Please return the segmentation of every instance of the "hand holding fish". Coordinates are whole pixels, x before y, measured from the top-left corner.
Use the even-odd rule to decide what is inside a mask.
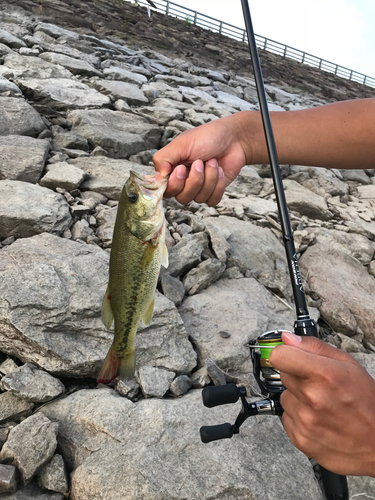
[[[193,200],[199,203],[205,202],[212,206],[218,203],[223,195],[225,187],[235,179],[244,165],[261,164],[268,164],[269,160],[260,113],[256,111],[244,111],[203,125],[183,133],[153,156],[155,169],[163,175],[171,174],[165,196],[170,197],[175,196],[180,203],[186,204]],[[303,110],[270,112],[280,164],[321,166],[331,168],[373,168],[375,161],[375,143],[373,139],[373,131],[375,127],[375,99],[359,99],[340,102]]]

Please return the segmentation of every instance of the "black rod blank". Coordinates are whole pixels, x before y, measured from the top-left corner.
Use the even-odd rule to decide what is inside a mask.
[[[293,236],[281,175],[277,152],[268,106],[260,62],[256,44],[255,35],[252,24],[249,7],[247,0],[241,0],[253,69],[266,141],[270,162],[276,197],[280,219],[288,265],[290,275],[292,278],[292,287],[297,313],[297,318],[308,318],[309,314],[303,289],[296,253]]]

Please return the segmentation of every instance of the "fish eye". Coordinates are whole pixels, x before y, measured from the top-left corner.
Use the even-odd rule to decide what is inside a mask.
[[[138,199],[138,195],[135,193],[130,193],[128,196],[129,200],[131,203],[135,203]]]

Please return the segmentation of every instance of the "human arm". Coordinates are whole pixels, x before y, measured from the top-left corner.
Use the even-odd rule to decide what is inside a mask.
[[[260,113],[255,111],[244,111],[206,124],[183,133],[154,155],[155,169],[165,175],[172,171],[165,196],[176,196],[177,200],[184,204],[194,199],[199,202],[208,202],[211,206],[219,202],[226,186],[232,182],[245,164],[263,164],[269,162]],[[289,164],[319,166],[331,168],[375,168],[375,98],[339,102],[305,110],[270,113],[280,164]],[[220,178],[221,168],[224,176]],[[202,170],[196,170],[198,165]]]
[[[375,477],[375,381],[350,354],[335,348],[313,337],[298,337],[292,334],[283,333],[284,345],[276,347],[269,358],[272,365],[281,372],[281,379],[286,388],[281,397],[281,403],[284,409],[283,420],[284,427],[293,444],[308,456],[330,471],[344,475],[365,475]]]

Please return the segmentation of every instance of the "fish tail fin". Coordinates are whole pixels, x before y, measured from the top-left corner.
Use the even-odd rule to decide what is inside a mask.
[[[119,369],[119,376],[120,380],[124,382],[130,380],[134,377],[135,369],[135,354],[134,349],[133,351],[127,352],[125,354],[121,360],[121,363]]]
[[[107,384],[114,380],[118,373],[122,360],[123,359],[117,356],[114,349],[112,345],[106,357],[98,377],[97,382]]]

